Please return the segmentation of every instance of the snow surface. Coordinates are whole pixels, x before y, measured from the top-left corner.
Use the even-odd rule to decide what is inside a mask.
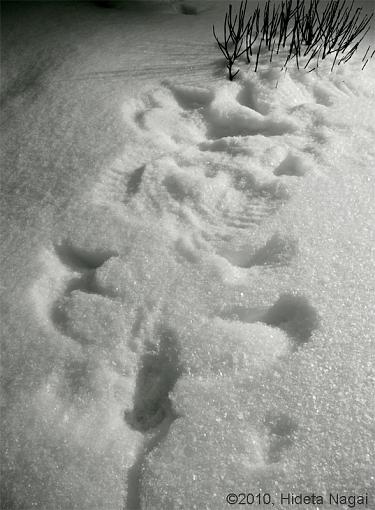
[[[2,429],[3,507],[22,509],[227,509],[226,493],[269,492],[280,509],[279,493],[368,493],[374,509],[374,332],[375,278],[374,274],[375,218],[374,185],[374,63],[360,73],[360,58],[329,73],[329,62],[313,74],[291,69],[281,74],[277,61],[255,73],[242,71],[235,83],[226,82],[222,62],[209,65],[217,56],[208,32],[214,16],[221,17],[222,7],[191,17],[173,13],[119,10],[102,12],[86,5],[41,6],[11,8],[4,37],[9,49],[4,100],[4,287]],[[17,37],[21,30],[34,36],[30,49]],[[28,55],[43,55],[39,71],[28,63]],[[29,12],[38,13],[38,21],[29,21]]]

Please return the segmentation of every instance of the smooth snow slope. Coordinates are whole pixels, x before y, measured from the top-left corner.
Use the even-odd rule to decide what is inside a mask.
[[[133,75],[90,80],[92,63],[99,60],[106,71],[119,59],[121,45],[113,34],[122,34],[115,13],[94,33],[102,14],[86,14],[87,32],[78,37],[81,8],[70,6],[67,11],[73,18],[71,40],[76,52],[61,55],[63,68],[51,71],[51,77],[6,100],[4,109],[14,115],[7,125],[5,179],[6,202],[4,279],[7,314],[3,329],[3,507],[26,509],[227,509],[227,493],[270,492],[275,508],[289,508],[280,504],[280,492],[369,494],[369,508],[374,507],[374,290],[374,63],[361,72],[356,60],[329,74],[329,64],[310,74],[291,69],[281,74],[276,62],[256,74],[243,72],[238,80],[230,84],[217,64],[213,80],[207,63],[216,53],[207,42],[202,60],[185,49],[189,72],[166,44],[159,41],[158,63],[170,72],[162,79],[146,60]],[[208,12],[196,18],[156,13],[149,17],[150,39],[162,22],[171,37],[195,41],[212,20]],[[125,38],[129,38],[140,30],[135,13]],[[139,48],[128,61],[143,62]]]

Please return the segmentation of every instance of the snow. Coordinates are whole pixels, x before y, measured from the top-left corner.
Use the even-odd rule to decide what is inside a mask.
[[[144,13],[143,7],[101,10],[88,5],[29,5],[8,7],[4,39],[7,51],[4,94],[3,279],[2,470],[4,508],[144,510],[227,508],[227,493],[271,493],[275,508],[283,508],[279,493],[367,494],[374,505],[374,307],[375,303],[374,254],[374,62],[361,71],[360,56],[330,73],[329,61],[315,74],[263,64],[257,73],[243,69],[234,83],[226,81],[224,66],[210,63],[218,58],[209,31],[224,9],[215,5],[193,17],[165,8]],[[56,62],[30,76],[29,58],[35,62],[41,53]],[[18,37],[23,29],[31,37],[29,49]]]

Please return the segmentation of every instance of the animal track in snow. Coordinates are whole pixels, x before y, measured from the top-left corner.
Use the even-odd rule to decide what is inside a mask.
[[[55,244],[55,250],[62,263],[74,270],[89,270],[94,269],[102,265],[107,260],[112,257],[119,255],[118,251],[114,249],[101,247],[89,248],[82,246],[73,245],[65,241]]]
[[[175,332],[169,328],[160,327],[156,333],[159,341],[148,348],[141,358],[141,367],[138,372],[133,402],[133,409],[125,411],[124,418],[127,424],[132,428],[145,434],[145,443],[140,451],[136,460],[129,472],[127,482],[128,490],[126,506],[129,510],[140,508],[141,482],[144,461],[153,449],[158,446],[168,433],[170,426],[178,416],[173,410],[169,395],[181,373],[180,354]]]
[[[315,329],[319,328],[320,320],[315,308],[311,305],[306,297],[292,294],[283,294],[273,306],[264,315],[263,320],[267,325],[278,327],[286,332],[293,340],[296,348],[308,342],[310,339]]]
[[[278,233],[276,233],[262,246],[254,251],[247,246],[237,250],[231,249],[227,249],[220,253],[220,255],[227,259],[232,265],[242,268],[250,268],[254,266],[277,266],[289,264],[294,258],[298,251],[298,244],[296,240],[289,236],[282,236]]]
[[[295,131],[296,127],[289,119],[279,119],[270,114],[270,106],[266,98],[260,98],[260,92],[254,83],[248,81],[241,85],[235,84],[226,85],[214,95],[211,91],[198,88],[192,88],[173,86],[169,86],[174,96],[182,108],[191,109],[199,109],[205,125],[207,139],[216,139],[224,137],[264,135],[265,136],[280,136]]]
[[[113,266],[119,270],[120,266],[113,263],[120,260],[119,251],[106,248],[100,249],[100,238],[98,245],[93,241],[84,249],[81,242],[60,242],[55,247],[55,252],[61,263],[71,271],[71,277],[65,286],[65,290],[52,308],[51,314],[55,329],[81,346],[75,357],[65,360],[61,373],[61,390],[64,397],[68,396],[73,402],[84,402],[91,399],[106,398],[107,394],[115,392],[117,401],[121,401],[123,390],[124,423],[131,429],[144,435],[144,440],[135,461],[127,474],[127,494],[126,509],[139,508],[140,482],[144,457],[167,435],[171,423],[177,418],[168,396],[181,372],[178,347],[174,330],[160,325],[153,328],[150,337],[143,335],[143,341],[134,342],[135,338],[141,336],[143,323],[147,320],[147,313],[139,305],[132,314],[128,306],[124,306],[122,299],[116,299],[105,285],[109,267]],[[117,389],[111,387],[119,377],[121,382]]]
[[[269,309],[257,308],[253,308],[238,306],[224,310],[219,314],[222,318],[249,323],[258,322],[262,322],[266,325],[279,328],[285,332],[290,338],[292,345],[292,351],[309,341],[315,329],[319,327],[320,321],[315,308],[311,305],[306,297],[295,294],[283,294]]]
[[[128,169],[124,163],[116,163],[109,168],[101,184],[100,193],[107,201],[119,204],[134,214],[147,214],[173,223],[183,230],[189,230],[202,237],[217,251],[222,243],[230,243],[249,229],[255,229],[265,220],[277,212],[289,199],[286,177],[302,176],[311,169],[295,151],[289,150],[284,158],[266,170],[258,144],[271,150],[270,137],[287,135],[294,132],[297,126],[290,117],[274,111],[272,105],[273,92],[262,88],[259,84],[250,80],[227,85],[218,90],[191,87],[164,82],[162,89],[147,94],[137,104],[138,112],[142,110],[142,100],[147,121],[143,126],[151,137],[154,132],[156,144],[160,145],[159,155]],[[252,260],[243,262],[252,266]],[[254,265],[259,263],[255,258]]]
[[[273,107],[269,93],[262,96],[253,82],[225,86],[217,92],[201,88],[166,84],[140,104],[129,120],[140,134],[139,155],[133,159],[133,155],[117,161],[109,168],[96,188],[97,197],[133,217],[144,215],[154,224],[159,223],[170,234],[177,251],[199,265],[201,259],[194,257],[194,248],[219,253],[235,266],[246,269],[255,266],[279,266],[289,264],[297,254],[299,241],[286,235],[274,234],[262,247],[233,249],[233,239],[243,240],[247,231],[257,229],[289,200],[288,183],[306,174],[310,169],[293,146],[296,129],[304,122],[302,112],[298,120]],[[65,332],[72,335],[85,348],[93,343],[116,347],[122,332],[131,342],[137,362],[133,372],[134,392],[123,413],[124,424],[143,435],[143,444],[128,475],[127,509],[138,509],[141,505],[141,481],[144,466],[155,448],[164,440],[177,416],[169,397],[183,372],[208,379],[224,375],[229,379],[240,373],[266,370],[308,341],[320,322],[314,308],[304,296],[284,293],[270,308],[232,307],[198,321],[181,333],[173,320],[165,327],[157,312],[158,321],[148,320],[154,302],[164,299],[164,294],[158,296],[153,283],[158,266],[150,265],[150,257],[157,258],[154,254],[140,257],[132,268],[124,267],[117,250],[75,250],[68,258],[81,276],[70,284],[65,305]],[[253,456],[270,464],[278,462],[297,425],[285,416],[269,416],[263,426],[269,431],[268,451]],[[85,366],[77,368],[73,381],[79,385],[86,372]],[[192,240],[192,249],[172,236],[177,232]],[[98,320],[93,329],[86,323],[100,311],[102,323]],[[142,150],[150,140],[154,148],[144,156]],[[123,303],[132,310],[131,316],[123,317]],[[160,279],[160,288],[168,286]],[[149,309],[141,302],[149,300]],[[318,120],[320,113],[312,112]],[[110,313],[105,317],[106,306]],[[148,321],[149,330],[143,325]],[[172,277],[165,271],[166,278]]]
[[[72,277],[65,287],[64,293],[55,303],[51,310],[51,318],[55,326],[60,332],[69,336],[78,341],[86,343],[92,342],[73,330],[69,329],[69,309],[72,314],[74,311],[74,302],[89,294],[97,295],[97,298],[91,297],[90,300],[99,300],[99,307],[103,307],[108,298],[101,294],[95,283],[95,269],[101,266],[105,261],[114,256],[118,255],[118,251],[102,249],[87,249],[64,242],[55,245],[55,251],[61,262],[75,272],[75,276]],[[77,314],[83,313],[82,308]],[[91,324],[88,319],[86,324]]]
[[[211,164],[202,167],[202,156],[198,156],[196,166],[194,160],[190,165],[181,162],[177,164],[172,157],[161,158],[146,168],[139,199],[144,204],[143,210],[153,211],[160,216],[169,215],[173,221],[177,221],[183,225],[213,241],[233,237],[239,232],[249,228],[253,229],[265,219],[278,210],[288,199],[288,193],[284,185],[274,179],[267,182],[258,181],[256,177],[249,172],[239,170],[235,162],[216,166],[215,155]]]
[[[139,166],[126,177],[122,175],[119,180],[108,181],[105,197],[125,207],[132,205],[131,213],[148,214],[153,216],[169,218],[173,222],[179,222],[183,228],[187,227],[194,232],[202,234],[213,241],[233,237],[238,232],[249,228],[253,229],[287,202],[289,196],[285,186],[276,178],[270,176],[266,181],[258,179],[255,172],[240,169],[235,161],[222,162],[219,154],[212,153],[207,162],[207,156],[199,151],[192,156],[176,157],[172,155],[161,157],[147,164]],[[131,200],[136,196],[136,201]]]
[[[298,424],[295,419],[284,413],[268,413],[264,424],[268,433],[268,441],[267,462],[270,464],[276,463],[280,461],[283,453],[293,445],[293,435],[298,428]]]
[[[179,85],[175,85],[172,83],[164,82],[165,84],[170,90],[181,108],[189,110],[199,109],[207,106],[212,101],[214,97],[214,93],[210,90],[205,88],[197,87],[190,87]]]
[[[125,420],[134,429],[145,432],[156,427],[172,414],[169,398],[169,394],[172,390],[180,374],[181,370],[179,355],[179,350],[175,332],[167,328],[159,328],[156,334],[159,340],[158,344],[150,346],[142,356],[140,363],[141,367],[138,373],[135,392],[133,409],[125,412]]]
[[[126,192],[129,197],[130,197],[136,194],[139,190],[141,183],[143,174],[145,170],[146,166],[147,165],[142,165],[134,170],[131,174],[127,181],[126,188]]]
[[[237,110],[230,110],[227,112],[221,110],[219,106],[207,114],[208,127],[207,134],[208,139],[220,139],[225,137],[248,136],[254,136],[258,135],[267,136],[280,136],[294,132],[296,128],[290,121],[284,120],[278,120],[266,117],[255,111],[239,105]]]
[[[251,109],[263,115],[267,115],[270,111],[270,107],[269,103],[266,98],[262,98],[261,94],[261,90],[251,81],[246,81],[238,93],[236,97],[238,103]]]
[[[265,219],[274,213],[287,201],[288,197],[286,189],[277,183],[262,185],[256,183],[252,177],[244,174],[228,178],[222,174],[211,178],[213,183],[207,183],[208,191],[214,190],[218,192],[212,195],[213,200],[206,200],[207,194],[203,196],[197,207],[199,215],[210,227],[217,237],[225,239],[229,236],[235,235],[237,231],[252,228],[258,225]]]
[[[288,154],[288,155],[278,166],[274,171],[274,175],[279,176],[283,175],[292,176],[297,176],[299,177],[305,175],[309,170],[309,168],[301,157],[292,154]]]
[[[152,94],[148,94],[144,97],[143,102],[144,102],[143,107],[137,108],[134,114],[134,120],[137,126],[142,129],[147,129],[146,123],[146,119],[147,113],[153,109],[162,107],[160,103]]]

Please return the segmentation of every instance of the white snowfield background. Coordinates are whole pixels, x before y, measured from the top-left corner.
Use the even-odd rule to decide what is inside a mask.
[[[280,62],[264,63],[256,74],[243,68],[235,82],[229,82],[211,31],[213,22],[220,28],[226,3],[188,4],[197,15],[183,15],[177,6],[127,5],[105,10],[88,3],[33,3],[4,5],[2,16],[2,316],[2,509],[124,510],[225,509],[227,493],[270,493],[276,509],[289,508],[280,502],[280,493],[369,494],[369,508],[374,510],[375,271],[375,185],[374,60],[361,72],[363,51],[330,73],[330,61],[311,74],[291,67],[281,74]],[[327,497],[320,509],[330,509]]]

